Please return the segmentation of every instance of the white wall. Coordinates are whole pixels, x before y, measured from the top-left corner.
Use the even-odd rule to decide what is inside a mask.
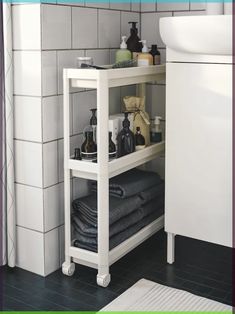
[[[16,176],[17,238],[17,265],[22,268],[40,274],[44,276],[59,268],[64,259],[63,254],[64,250],[63,237],[64,230],[63,203],[63,134],[62,71],[64,67],[76,67],[76,57],[81,56],[92,56],[96,65],[114,63],[115,50],[119,47],[121,34],[129,32],[128,21],[140,21],[140,5],[136,3],[115,4],[101,3],[63,4],[31,4],[13,5],[14,88],[15,102],[15,154]],[[71,154],[75,147],[81,146],[83,128],[89,121],[91,113],[89,109],[96,106],[96,91],[78,90],[72,89],[71,94]],[[120,98],[127,90],[118,88],[111,91],[111,113],[120,112]],[[72,198],[84,195],[87,189],[86,180],[72,179]]]

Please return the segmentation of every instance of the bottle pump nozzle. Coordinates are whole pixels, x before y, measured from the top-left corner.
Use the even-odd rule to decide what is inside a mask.
[[[146,40],[140,40],[139,43],[140,41],[143,45],[142,52],[148,52],[148,48],[146,42]]]
[[[136,24],[139,22],[128,22],[128,24],[132,24],[132,26],[131,30],[137,31],[137,29]]]
[[[120,47],[122,49],[127,49],[126,39],[127,37],[126,36],[122,36],[122,41]]]

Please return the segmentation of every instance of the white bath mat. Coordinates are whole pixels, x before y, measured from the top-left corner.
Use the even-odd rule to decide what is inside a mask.
[[[173,288],[168,287],[145,279],[141,279],[134,285],[113,301],[108,305],[100,311],[182,311],[221,311],[232,312],[232,307],[206,298],[197,296],[188,292],[181,290]]]

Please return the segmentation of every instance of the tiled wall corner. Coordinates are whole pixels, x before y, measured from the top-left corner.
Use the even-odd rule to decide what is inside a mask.
[[[24,5],[12,5],[12,21],[13,45],[13,49],[22,50],[28,50],[26,49],[35,50],[41,50],[41,43],[40,20],[40,4],[26,4]]]
[[[41,96],[42,92],[41,75],[41,51],[30,51],[22,50],[20,51],[14,51],[13,55],[14,59],[14,95],[31,96]]]

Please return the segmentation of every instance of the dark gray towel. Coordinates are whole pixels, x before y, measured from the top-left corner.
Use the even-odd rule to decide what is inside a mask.
[[[139,222],[140,220],[149,215],[153,212],[160,209],[164,207],[164,201],[163,197],[159,197],[154,199],[145,205],[134,211],[128,215],[120,219],[116,222],[110,225],[109,232],[109,236],[111,237],[121,232],[131,226]],[[74,213],[72,216],[73,225],[76,231],[81,235],[87,237],[95,238],[97,235],[97,223],[95,224],[92,223],[90,224],[83,220],[83,216],[79,213]]]
[[[110,196],[109,201],[109,223],[112,224],[117,221],[121,218],[129,214],[135,210],[140,207],[143,202],[140,196],[136,195],[126,199],[122,199]],[[95,193],[73,201],[72,205],[75,212],[77,212],[84,216],[87,221],[96,225],[97,221],[97,195]]]
[[[144,204],[152,200],[152,199],[160,197],[160,198],[164,198],[164,188],[165,190],[164,182],[161,183],[139,193],[140,196]]]
[[[139,193],[163,182],[159,175],[157,173],[146,171],[140,170],[135,168],[110,179],[109,182],[109,189],[110,195],[121,198],[127,198],[134,195],[139,194]],[[93,180],[92,185],[92,191],[97,191],[97,182]]]
[[[162,208],[145,217],[145,218],[121,232],[110,238],[109,245],[109,249],[111,250],[112,249],[133,235],[153,221],[163,215],[164,210]],[[97,238],[91,238],[82,236],[78,234],[77,233],[77,238],[74,242],[74,246],[82,248],[91,251],[97,252]]]

